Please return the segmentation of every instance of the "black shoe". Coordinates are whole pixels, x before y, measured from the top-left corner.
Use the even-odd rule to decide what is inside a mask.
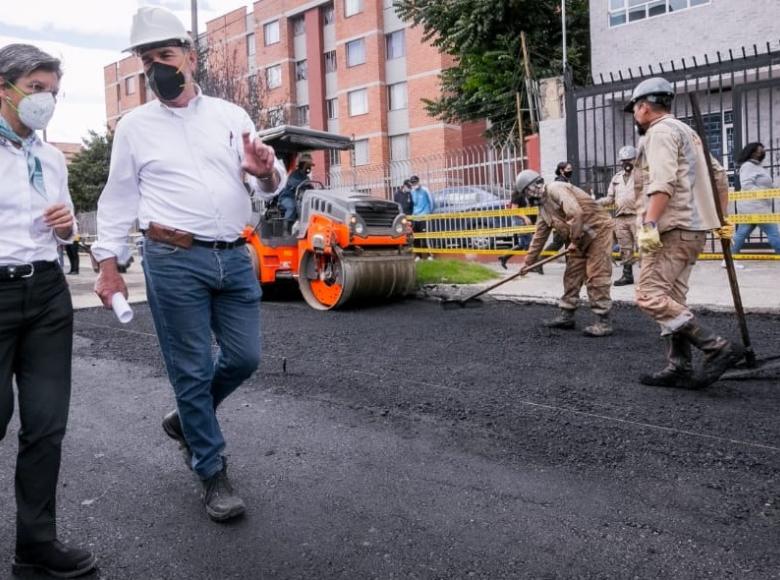
[[[96,566],[96,558],[88,551],[75,548],[70,548],[56,540],[51,542],[39,543],[17,548],[11,571],[16,575],[22,575],[28,571],[41,572],[57,578],[73,578],[82,576],[94,570]]]
[[[67,275],[79,275],[79,271],[77,270],[72,270],[68,272]]]
[[[657,373],[641,375],[639,380],[641,384],[648,386],[667,387],[674,388],[691,389],[696,387],[693,378],[692,372],[689,370],[686,371],[667,367]]]
[[[203,487],[203,500],[207,514],[214,522],[223,522],[243,515],[245,511],[245,505],[243,501],[234,491],[228,479],[226,472],[226,462],[221,471],[220,471],[210,478],[202,481]]]
[[[738,363],[744,356],[745,352],[744,348],[740,345],[728,342],[724,346],[716,351],[705,355],[701,370],[695,378],[695,383],[698,388],[705,388],[714,383],[728,370]]]
[[[510,255],[506,255],[504,256],[499,256],[498,260],[502,268],[506,270],[507,268],[507,263],[511,256]]]
[[[544,275],[544,270],[542,265],[540,265],[529,271],[540,275]]]
[[[163,429],[168,436],[179,443],[180,448],[184,457],[185,462],[188,468],[192,470],[192,453],[188,443],[187,442],[182,429],[180,419],[176,410],[174,410],[165,416],[162,422]]]
[[[634,279],[631,265],[624,265],[622,277],[614,282],[614,286],[620,287],[618,286],[630,285],[634,284]]]

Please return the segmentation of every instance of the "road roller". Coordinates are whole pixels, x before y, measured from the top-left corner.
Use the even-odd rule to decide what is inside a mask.
[[[257,226],[247,226],[244,232],[258,277],[265,293],[279,285],[296,281],[304,300],[317,310],[331,310],[359,301],[389,299],[406,295],[415,290],[415,272],[411,226],[397,203],[373,197],[361,192],[328,189],[318,182],[306,181],[299,186],[296,195],[299,219],[293,223],[284,219],[282,210],[273,201],[261,209]],[[327,149],[348,149],[353,146],[349,138],[304,128],[285,126],[260,132],[259,137],[272,146],[290,171],[294,167],[297,156],[300,152]]]

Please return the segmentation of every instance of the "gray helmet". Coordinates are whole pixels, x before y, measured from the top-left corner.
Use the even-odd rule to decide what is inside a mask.
[[[618,155],[619,160],[622,161],[635,159],[637,155],[637,151],[636,148],[630,145],[626,145],[619,150]]]
[[[651,102],[666,102],[670,103],[674,96],[674,88],[667,80],[661,77],[654,77],[640,82],[633,91],[631,99],[623,110],[626,112],[633,112],[634,105],[640,100],[646,99]]]
[[[517,175],[515,184],[515,188],[518,193],[522,193],[527,187],[541,178],[540,174],[532,169],[527,169],[522,171]]]

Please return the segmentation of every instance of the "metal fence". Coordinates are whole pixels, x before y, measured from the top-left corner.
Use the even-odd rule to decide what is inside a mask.
[[[593,85],[581,87],[573,86],[569,76],[566,80],[567,140],[569,159],[575,169],[575,183],[599,197],[605,195],[610,179],[618,171],[617,152],[625,144],[635,144],[638,138],[631,115],[623,111],[633,89],[642,79],[661,75],[674,85],[677,97],[674,102],[673,112],[679,119],[692,124],[692,113],[687,95],[695,92],[701,104],[706,136],[710,149],[728,171],[731,185],[738,190],[738,171],[733,160],[747,143],[760,140],[767,148],[766,165],[774,179],[780,171],[780,51],[768,42],[765,46],[717,55],[716,59],[683,59],[680,66],[652,66],[605,79],[602,75]],[[757,234],[749,241],[761,244],[765,240]],[[774,199],[773,213],[780,211],[780,200]],[[732,213],[739,213],[739,204],[732,205]]]

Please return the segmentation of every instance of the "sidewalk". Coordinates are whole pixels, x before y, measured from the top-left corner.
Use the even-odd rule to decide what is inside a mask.
[[[744,307],[746,311],[756,313],[780,313],[780,262],[741,261],[745,268],[737,272]],[[562,292],[562,278],[565,264],[558,262],[544,266],[545,275],[530,274],[507,283],[488,294],[495,299],[555,304]],[[733,304],[729,288],[726,270],[720,266],[720,261],[700,261],[694,268],[690,283],[689,303],[692,307],[718,311],[733,311]],[[71,289],[74,307],[80,309],[100,306],[100,302],[93,290],[96,274],[90,269],[82,268],[79,276],[67,276]],[[136,261],[124,276],[129,292],[129,302],[146,302],[145,282],[141,266]],[[477,291],[487,285],[462,286],[440,285],[426,287],[422,293],[427,296],[450,297],[464,296]],[[619,303],[634,303],[634,285],[621,287],[612,287],[612,299]],[[509,272],[505,271],[496,264],[484,264],[502,275],[516,273],[521,264],[518,259],[515,264],[509,262]],[[614,267],[613,279],[620,278],[622,268]],[[639,269],[636,265],[633,272],[638,278]],[[583,288],[582,297],[588,300]]]
[[[760,313],[780,313],[780,262],[740,261],[745,266],[737,274],[743,305],[747,312]],[[695,308],[717,311],[730,311],[734,309],[726,269],[721,267],[721,261],[700,261],[695,265],[690,281],[688,304]],[[555,304],[563,291],[562,279],[564,268],[563,261],[544,265],[545,275],[530,273],[505,284],[488,294],[496,299],[525,301]],[[466,290],[450,285],[429,286],[424,289],[428,296],[463,296],[475,292],[488,284],[470,287]],[[612,299],[618,303],[634,303],[635,285],[612,288]],[[523,263],[518,259],[515,264],[510,261],[508,272],[493,264],[483,264],[504,275],[515,273]],[[623,269],[616,266],[613,271],[613,281],[620,277]],[[634,271],[636,281],[640,270],[635,264]],[[587,302],[587,296],[583,287],[582,297]]]

